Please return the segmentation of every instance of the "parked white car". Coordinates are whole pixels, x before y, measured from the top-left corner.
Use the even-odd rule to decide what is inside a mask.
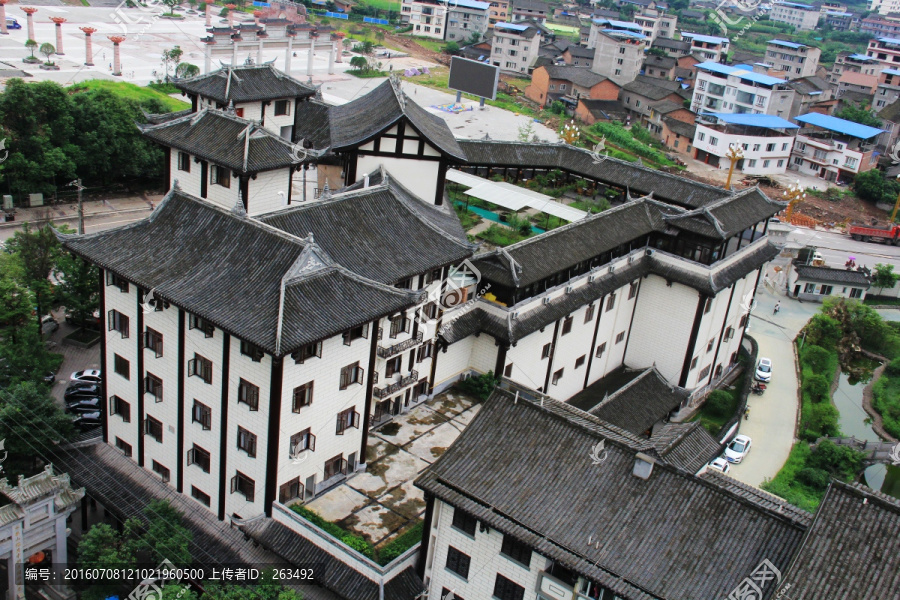
[[[730,465],[726,459],[722,457],[717,457],[711,461],[708,465],[709,469],[715,470],[720,472],[724,474],[728,473],[730,469]]]
[[[73,372],[69,380],[73,382],[96,383],[101,383],[102,380],[101,371],[94,369]]]
[[[766,383],[770,382],[772,374],[772,361],[768,358],[760,358],[756,371],[755,378],[759,381]]]
[[[741,462],[748,453],[751,447],[752,441],[750,437],[745,435],[737,435],[734,440],[727,445],[725,450],[724,455],[728,462],[737,464]]]

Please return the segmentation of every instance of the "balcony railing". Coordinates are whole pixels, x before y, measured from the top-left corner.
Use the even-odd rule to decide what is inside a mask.
[[[399,353],[409,349],[423,342],[423,332],[419,332],[411,338],[387,347],[382,346],[378,346],[377,351],[378,358],[389,358]]]
[[[373,392],[374,396],[380,399],[389,396],[418,381],[418,371],[413,370],[405,377],[394,383],[383,388],[373,388]]]

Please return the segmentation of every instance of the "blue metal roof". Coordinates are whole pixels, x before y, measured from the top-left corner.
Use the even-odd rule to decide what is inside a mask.
[[[900,70],[894,69],[885,69],[881,72],[884,74],[893,75],[900,75]]]
[[[852,54],[847,57],[855,60],[874,61],[878,62],[876,61],[878,60],[873,57],[871,57],[864,54]]]
[[[499,22],[495,24],[495,28],[499,27],[516,31],[526,31],[531,25],[524,25],[516,24],[505,22]]]
[[[768,44],[772,44],[786,47],[796,49],[807,47],[805,44],[803,44],[776,39],[772,39],[767,42]]]
[[[830,16],[847,17],[853,16],[853,13],[846,12],[832,11],[826,11],[826,15]]]
[[[895,38],[881,37],[876,39],[878,40],[877,41],[890,44],[900,45],[900,39]]]
[[[640,40],[645,39],[647,37],[640,33],[629,31],[620,30],[612,29],[600,30],[605,34],[617,37],[626,37],[630,39],[636,39]]]
[[[708,43],[718,44],[725,43],[729,43],[729,39],[721,37],[700,34],[687,32],[681,32],[682,38],[690,38],[694,40],[703,42]]]
[[[745,113],[741,114],[733,113],[702,113],[703,116],[711,116],[725,123],[758,127],[773,129],[799,129],[799,126],[779,117],[773,115]]]
[[[595,19],[594,23],[601,25],[606,24],[612,27],[617,28],[631,29],[639,31],[642,31],[642,27],[636,23],[632,22],[626,22],[602,18],[600,19]]]
[[[449,9],[451,12],[456,5],[463,8],[470,8],[482,10],[486,10],[490,8],[490,3],[486,2],[482,2],[475,0],[452,0],[448,5]]]
[[[835,117],[818,113],[810,113],[808,114],[795,117],[796,121],[829,130],[835,132],[844,134],[861,139],[869,139],[882,133],[881,129],[860,124]]]
[[[776,2],[776,4],[798,8],[808,10],[818,10],[816,7],[806,4],[797,3],[793,2],[782,1],[780,2]]]
[[[746,65],[728,66],[713,62],[705,62],[696,65],[696,69],[701,69],[713,72],[736,76],[742,79],[765,85],[773,85],[785,83],[785,80],[752,71],[752,67]]]

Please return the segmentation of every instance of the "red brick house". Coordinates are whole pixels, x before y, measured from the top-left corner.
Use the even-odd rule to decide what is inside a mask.
[[[610,100],[618,99],[620,88],[616,83],[604,76],[593,72],[587,67],[563,65],[549,65],[536,68],[532,74],[531,84],[526,87],[525,96],[544,107],[556,100],[562,100],[575,107],[579,98]]]

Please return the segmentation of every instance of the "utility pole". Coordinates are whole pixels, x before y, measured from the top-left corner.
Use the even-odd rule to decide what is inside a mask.
[[[84,222],[83,203],[82,192],[84,188],[81,183],[81,179],[79,178],[69,183],[67,186],[76,187],[78,195],[77,201],[78,223],[78,234],[84,234]]]

